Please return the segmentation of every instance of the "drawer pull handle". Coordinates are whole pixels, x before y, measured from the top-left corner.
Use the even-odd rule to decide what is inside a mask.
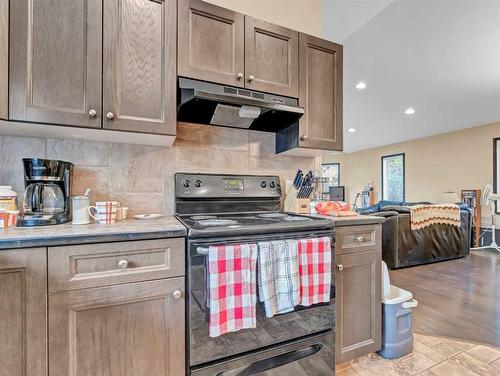
[[[339,271],[343,271],[344,267],[342,264],[338,264],[337,267],[337,268]]]
[[[354,237],[355,240],[360,243],[364,241],[362,240],[364,240],[362,236],[361,236]]]
[[[173,297],[176,299],[177,299],[181,298],[182,294],[183,293],[179,290],[175,290],[173,293]]]
[[[128,261],[124,259],[123,259],[118,262],[118,267],[121,269],[126,269],[128,266]]]

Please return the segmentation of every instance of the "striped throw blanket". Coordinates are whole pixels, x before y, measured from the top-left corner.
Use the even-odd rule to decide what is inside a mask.
[[[458,205],[450,204],[437,204],[435,205],[420,205],[410,206],[411,222],[411,230],[418,230],[436,224],[446,224],[456,226],[460,226],[460,209]]]

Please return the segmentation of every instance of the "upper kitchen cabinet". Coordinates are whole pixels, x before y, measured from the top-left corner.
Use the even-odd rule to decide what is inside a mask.
[[[176,0],[105,0],[104,4],[103,63],[103,127],[107,129],[147,133],[176,134]]]
[[[10,94],[9,116],[10,120],[28,121],[88,127],[101,127],[100,113],[101,109],[101,76],[102,0],[72,1],[48,1],[16,0],[10,2]]]
[[[179,0],[178,41],[178,75],[186,77],[235,86],[243,87],[245,83],[244,76],[244,16],[236,12],[197,0]]]
[[[185,77],[256,90],[291,97],[298,97],[298,32],[260,20],[198,0],[179,0],[178,43],[178,75]]]
[[[8,2],[0,1],[0,117],[19,122],[14,126],[6,122],[0,122],[0,132],[25,136],[55,137],[167,146],[173,144],[176,128],[177,0],[50,0],[45,1],[17,0]],[[8,95],[8,108],[3,98]],[[9,43],[5,43],[5,35],[9,35]]]
[[[300,33],[299,42],[299,105],[305,108],[305,115],[300,119],[298,147],[339,151],[343,150],[343,47],[335,43]]]
[[[292,97],[297,97],[299,81],[298,73],[299,59],[298,47],[299,33],[289,29],[253,18],[249,16],[245,16],[245,61],[246,87],[250,89],[261,91]]]

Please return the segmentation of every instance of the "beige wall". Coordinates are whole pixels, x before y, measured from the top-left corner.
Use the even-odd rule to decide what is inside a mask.
[[[357,192],[361,191],[366,183],[372,180],[375,184],[377,202],[381,198],[381,156],[397,153],[405,153],[406,169],[406,201],[425,201],[438,202],[442,200],[443,192],[450,190],[458,192],[462,189],[481,189],[487,184],[493,184],[493,138],[500,137],[500,122],[487,125],[383,147],[345,154],[340,157],[334,157],[324,158],[324,161],[341,162],[341,184],[347,187],[348,194],[351,204]]]
[[[313,35],[321,37],[321,0],[205,0],[208,2],[221,6],[270,22]]]

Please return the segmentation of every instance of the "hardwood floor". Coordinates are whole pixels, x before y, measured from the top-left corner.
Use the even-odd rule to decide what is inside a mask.
[[[392,284],[412,292],[419,305],[414,311],[414,332],[432,336],[440,336],[456,338],[477,343],[491,344],[500,348],[500,254],[492,251],[473,251],[466,258],[396,270],[390,272]]]

